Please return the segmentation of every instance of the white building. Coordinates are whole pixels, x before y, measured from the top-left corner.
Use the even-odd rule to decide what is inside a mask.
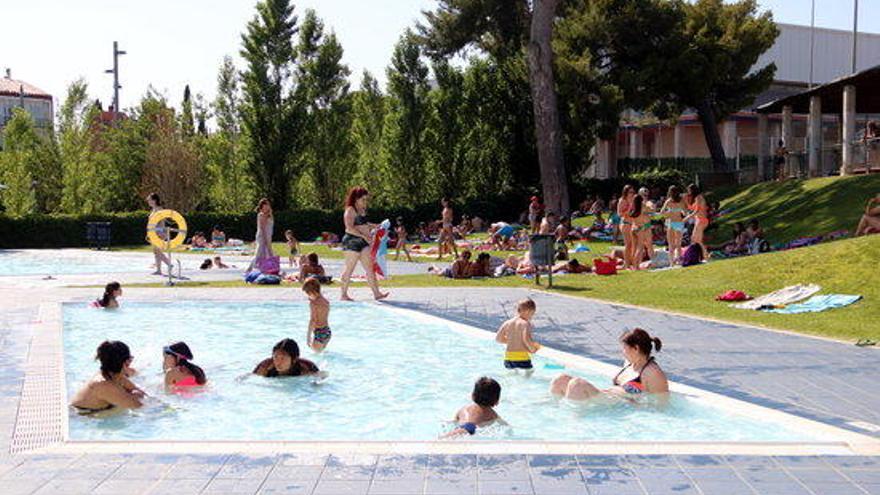
[[[766,91],[757,96],[753,104],[719,123],[719,131],[727,157],[733,161],[740,157],[753,161],[758,154],[758,119],[754,109],[764,104],[808,89],[811,79],[810,26],[778,24],[780,33],[774,45],[758,59],[755,67],[763,67],[772,62],[777,66],[774,81]],[[623,116],[616,140],[603,140],[597,143],[594,162],[589,174],[600,178],[615,177],[618,173],[618,159],[704,159],[710,156],[705,141],[701,124],[693,112],[685,112],[677,122],[638,123]],[[816,28],[814,34],[812,65],[812,81],[814,85],[827,83],[851,73],[852,31]],[[859,33],[857,47],[857,71],[880,65],[880,34]],[[792,141],[786,145],[795,154],[804,153],[806,145],[807,115],[794,115]],[[772,150],[782,135],[782,119],[780,115],[769,115],[768,130]],[[826,140],[832,143],[839,132],[834,116],[826,116]],[[834,168],[828,160],[830,170]]]
[[[28,83],[20,80],[12,79],[10,69],[6,69],[5,77],[0,78],[0,144],[2,144],[2,130],[12,115],[15,108],[22,108],[31,115],[37,127],[48,130],[53,126],[54,118],[53,99],[51,95]]]

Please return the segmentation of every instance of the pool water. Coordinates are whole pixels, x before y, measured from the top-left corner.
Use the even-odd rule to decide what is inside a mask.
[[[61,275],[103,273],[145,272],[149,270],[153,259],[151,255],[130,255],[95,251],[91,252],[79,250],[60,250],[0,250],[0,276],[37,275]]]
[[[801,432],[724,411],[690,397],[675,394],[666,408],[625,404],[575,405],[554,399],[547,393],[550,380],[559,372],[550,361],[536,356],[536,373],[529,378],[505,370],[502,365],[503,348],[486,333],[484,338],[455,331],[442,320],[414,316],[374,304],[333,303],[330,319],[333,336],[325,353],[316,357],[305,345],[308,308],[304,303],[179,302],[167,303],[130,303],[115,312],[68,304],[64,306],[64,359],[69,397],[98,370],[94,349],[105,339],[124,340],[131,348],[139,374],[134,380],[152,396],[143,409],[100,419],[70,413],[70,438],[76,440],[349,440],[432,440],[448,430],[456,409],[468,403],[474,380],[483,375],[492,376],[503,386],[498,412],[511,426],[478,430],[477,440],[618,441],[799,441],[816,440]],[[264,378],[249,374],[257,362],[271,355],[271,346],[286,336],[297,340],[305,358],[314,360],[330,376],[318,384],[314,378]],[[162,347],[179,339],[187,342],[195,354],[194,362],[204,368],[210,383],[202,390],[184,395],[166,392],[162,385]],[[611,377],[576,373],[602,386],[608,386]]]

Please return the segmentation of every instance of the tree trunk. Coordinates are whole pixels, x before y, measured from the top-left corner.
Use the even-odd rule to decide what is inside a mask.
[[[563,136],[558,113],[557,95],[555,89],[553,69],[553,55],[551,42],[556,9],[560,0],[535,0],[531,23],[530,38],[528,50],[529,74],[535,120],[535,132],[545,206],[549,210],[565,216],[569,213],[569,203],[567,179],[565,170],[562,141]]]
[[[704,100],[696,109],[702,126],[705,140],[711,156],[714,171],[725,171],[727,168],[727,162],[723,146],[717,126],[717,122],[714,111],[708,101]]]

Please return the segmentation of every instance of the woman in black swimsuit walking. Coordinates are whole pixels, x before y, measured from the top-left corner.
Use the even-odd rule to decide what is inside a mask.
[[[388,293],[383,293],[379,290],[370,253],[371,233],[378,225],[367,223],[366,211],[369,194],[364,187],[352,187],[346,196],[344,217],[345,233],[342,239],[342,245],[345,257],[345,265],[342,277],[341,300],[348,301],[354,300],[348,295],[351,275],[359,260],[365,271],[367,280],[376,301],[388,297]]]

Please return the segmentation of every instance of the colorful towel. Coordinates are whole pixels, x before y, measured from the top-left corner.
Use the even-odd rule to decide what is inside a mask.
[[[750,301],[732,305],[732,307],[739,309],[744,309],[757,310],[762,307],[767,306],[785,306],[807,298],[818,292],[821,288],[820,286],[813,284],[806,285],[802,284],[786,287],[771,293],[760,296]]]
[[[783,308],[779,308],[767,309],[766,311],[771,313],[786,314],[793,314],[819,312],[842,307],[847,306],[856,302],[863,297],[858,295],[827,294],[829,295],[816,295],[803,302],[789,305]]]

